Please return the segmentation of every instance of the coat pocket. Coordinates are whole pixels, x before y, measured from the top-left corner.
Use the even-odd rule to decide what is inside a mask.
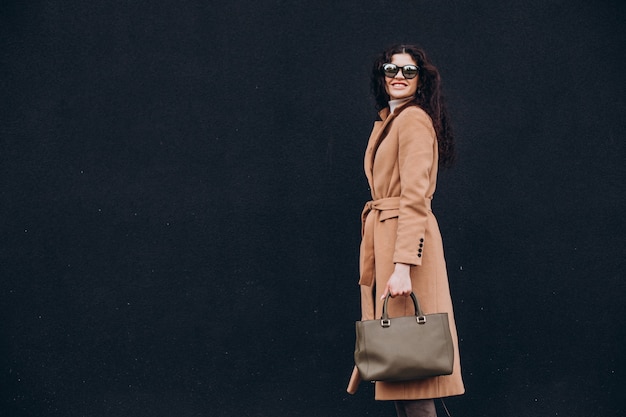
[[[399,209],[391,209],[387,210],[381,211],[379,219],[380,222],[384,222],[386,220],[393,218],[397,218],[399,215]]]

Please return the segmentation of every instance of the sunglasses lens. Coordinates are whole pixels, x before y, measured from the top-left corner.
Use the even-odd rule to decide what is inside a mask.
[[[382,66],[383,72],[386,77],[392,78],[396,76],[400,69],[402,70],[402,74],[406,79],[410,79],[414,78],[418,75],[419,67],[412,65],[407,65],[403,67],[399,67],[395,64],[387,63]]]
[[[410,79],[415,78],[418,74],[418,67],[412,65],[408,65],[403,67],[403,74],[405,78]]]
[[[398,68],[396,65],[392,64],[387,64],[383,65],[383,71],[386,77],[393,77],[397,74],[399,69]]]

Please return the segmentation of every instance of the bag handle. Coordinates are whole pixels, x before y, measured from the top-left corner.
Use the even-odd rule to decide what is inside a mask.
[[[418,324],[426,324],[426,317],[423,313],[421,309],[417,298],[413,291],[410,294],[414,305],[416,320]],[[381,321],[381,327],[391,327],[391,321],[388,315],[388,301],[391,297],[390,292],[384,300],[383,311]]]

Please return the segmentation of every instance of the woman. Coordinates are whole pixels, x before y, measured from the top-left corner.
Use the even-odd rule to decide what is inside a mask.
[[[364,165],[373,200],[367,203],[363,212],[362,237],[360,257],[360,276],[362,320],[381,318],[383,301],[390,292],[389,312],[391,317],[414,315],[414,308],[409,295],[412,291],[417,295],[424,313],[448,313],[455,354],[453,374],[405,382],[376,382],[375,395],[376,400],[394,400],[398,417],[436,417],[434,398],[464,394],[464,386],[461,376],[457,336],[441,237],[437,222],[431,210],[431,203],[436,185],[438,166],[449,166],[454,158],[454,143],[441,93],[439,73],[420,48],[412,45],[399,45],[388,49],[375,61],[372,76],[372,88],[382,121],[376,121],[366,150]],[[347,391],[354,394],[360,380],[355,366]]]

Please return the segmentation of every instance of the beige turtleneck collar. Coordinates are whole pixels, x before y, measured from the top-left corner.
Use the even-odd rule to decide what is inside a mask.
[[[392,100],[389,101],[389,105],[390,113],[393,113],[396,108],[410,101],[414,98],[413,96],[405,98]]]

